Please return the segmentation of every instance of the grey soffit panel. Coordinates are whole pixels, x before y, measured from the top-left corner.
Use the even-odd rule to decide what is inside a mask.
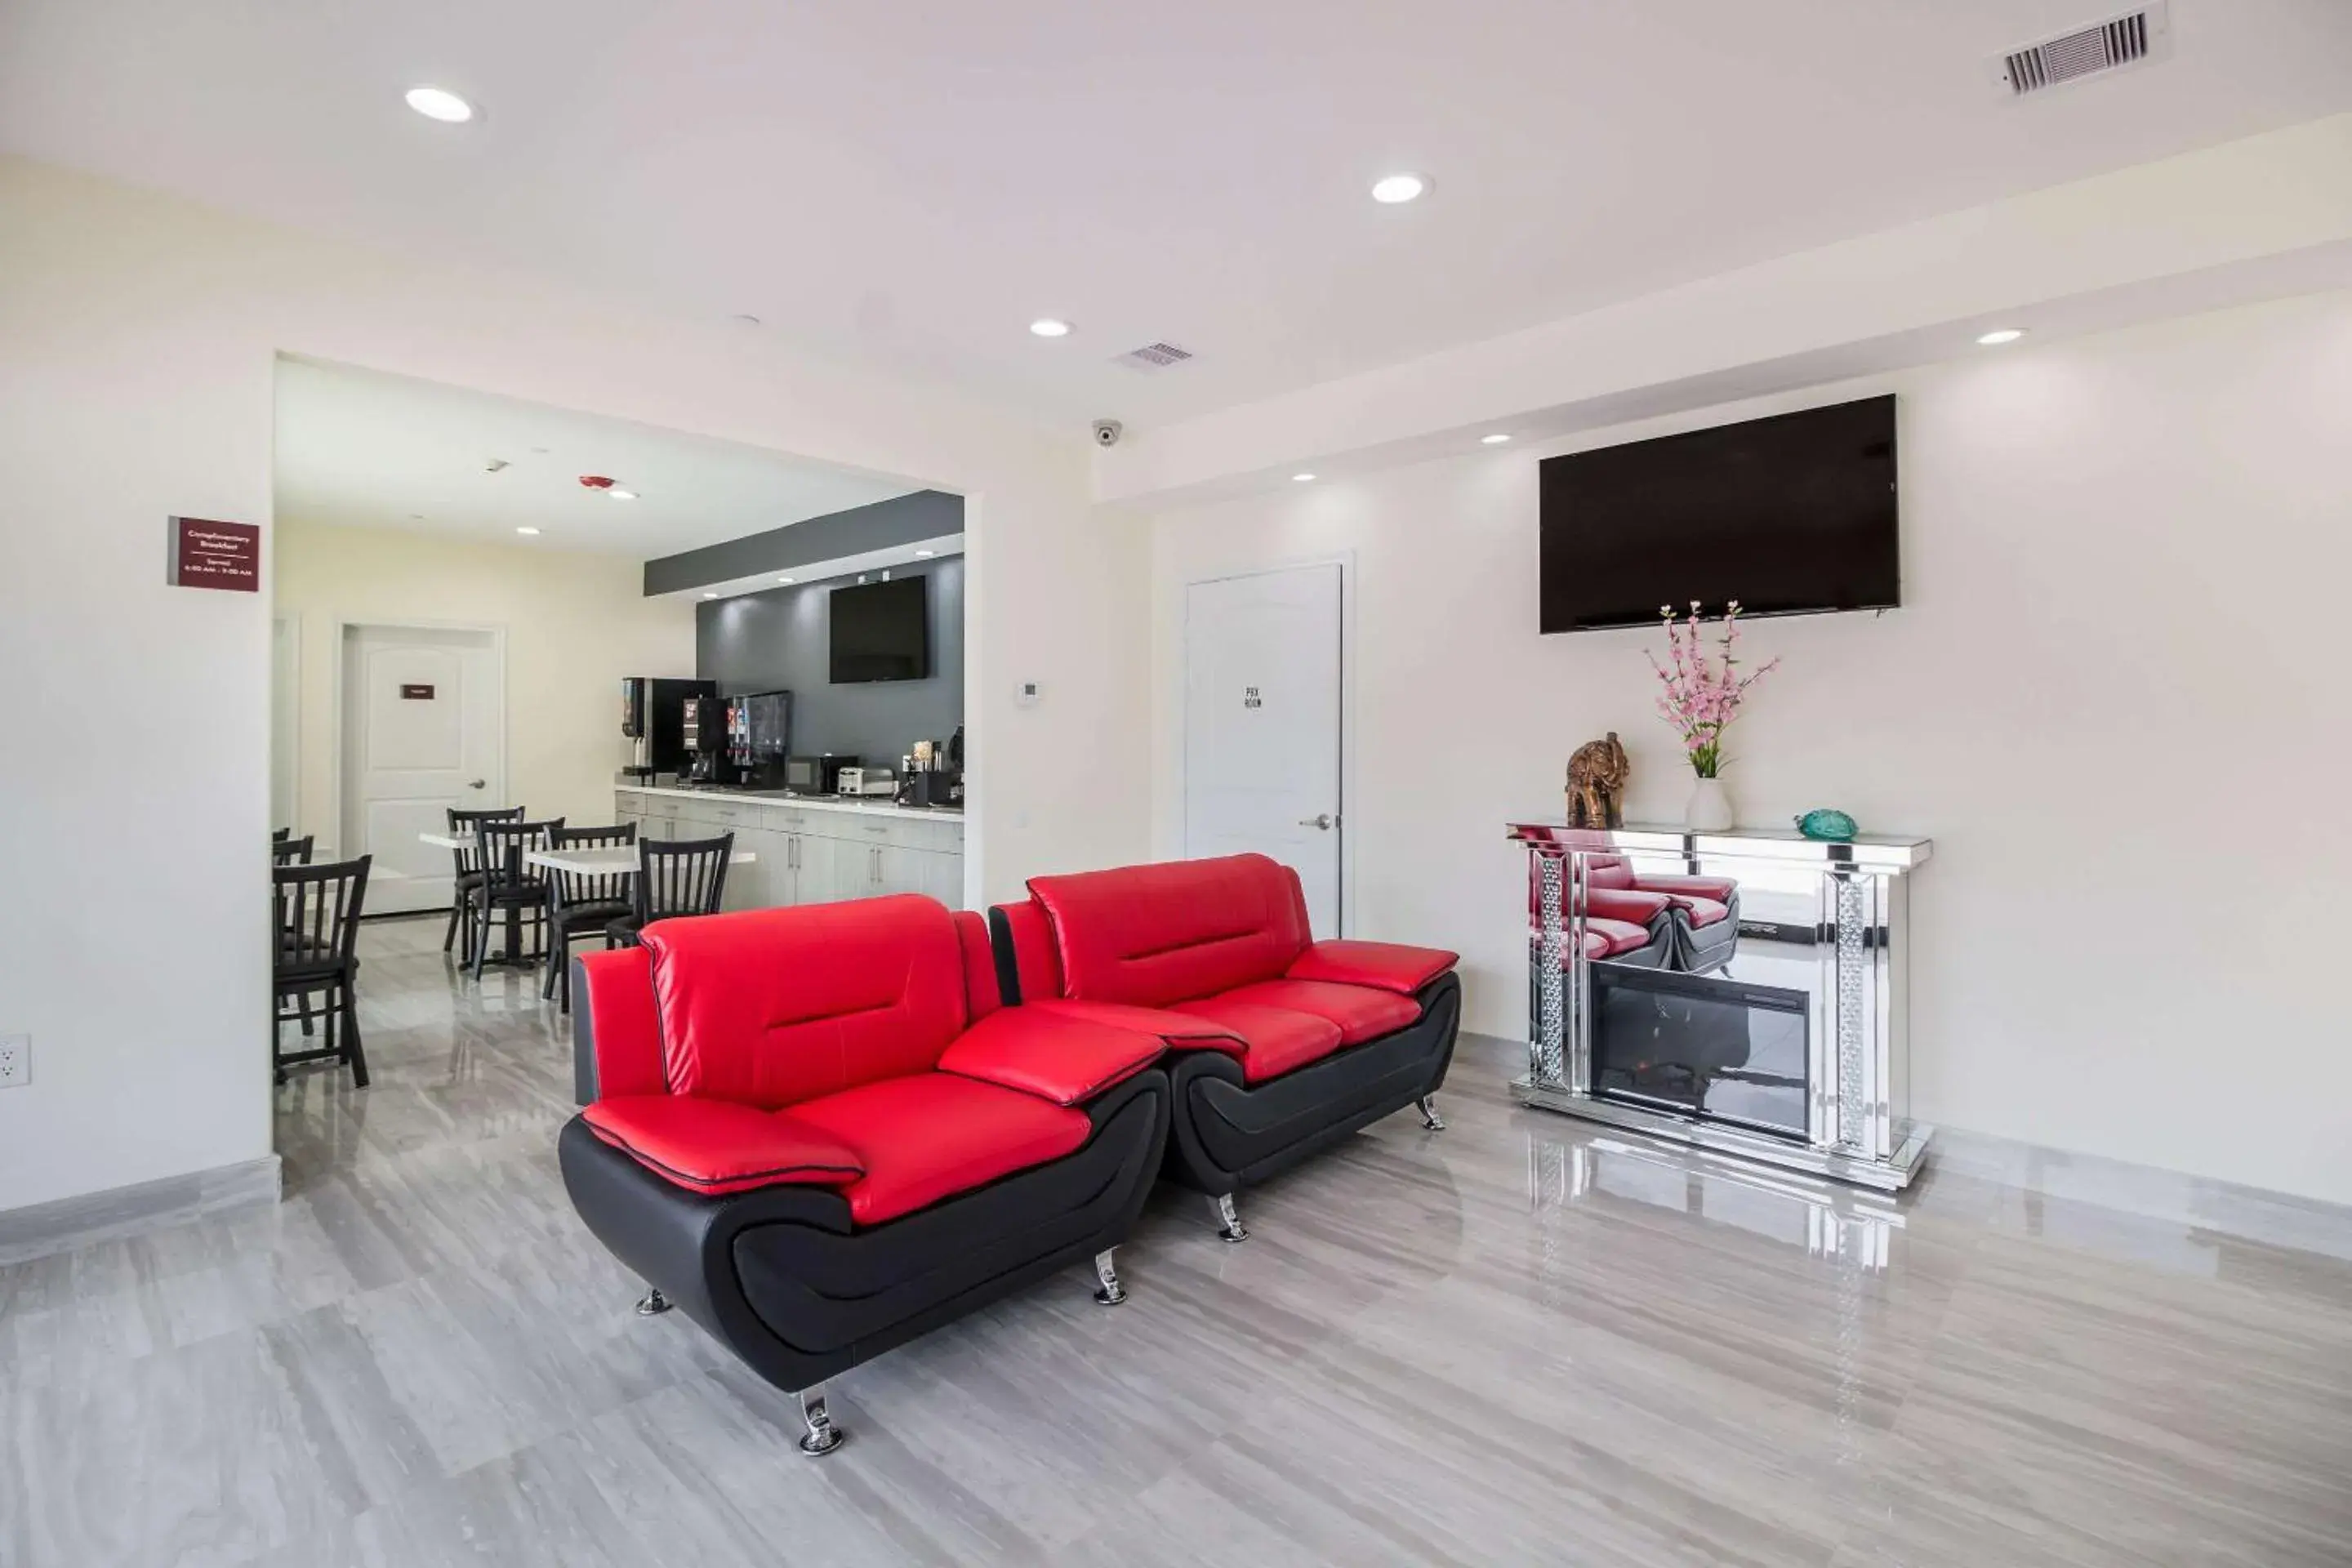
[[[964,505],[960,496],[934,490],[923,490],[645,563],[643,594],[653,596],[852,556],[961,532]]]

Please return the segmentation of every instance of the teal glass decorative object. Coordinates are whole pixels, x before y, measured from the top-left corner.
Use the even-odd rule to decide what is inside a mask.
[[[1806,838],[1829,842],[1850,842],[1857,836],[1858,828],[1854,819],[1842,811],[1823,808],[1810,811],[1795,820],[1799,831]]]

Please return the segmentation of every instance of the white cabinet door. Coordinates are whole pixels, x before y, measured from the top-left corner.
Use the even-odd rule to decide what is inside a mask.
[[[937,851],[922,854],[924,884],[919,889],[953,910],[961,908],[963,901],[961,855]]]

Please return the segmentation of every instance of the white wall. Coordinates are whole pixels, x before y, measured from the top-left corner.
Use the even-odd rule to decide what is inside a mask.
[[[1353,552],[1356,590],[1352,769],[1346,807],[1355,857],[1357,934],[1457,946],[1467,961],[1469,1026],[1525,1037],[1521,865],[1500,828],[1512,816],[1558,817],[1564,761],[1577,743],[1614,727],[1634,758],[1632,816],[1675,819],[1688,788],[1669,734],[1651,712],[1645,631],[1537,635],[1537,458],[1890,389],[1899,393],[1906,605],[1896,613],[1758,622],[1750,648],[1785,659],[1733,732],[1731,785],[1746,820],[1776,824],[1811,805],[1839,805],[1872,828],[1931,835],[1937,853],[1914,889],[1916,1111],[1955,1126],[2352,1202],[2352,1031],[2329,991],[2352,857],[2343,584],[2352,578],[2352,294],[2336,293],[2211,314],[1598,432],[1551,447],[1512,447],[1158,516],[1153,526],[1154,833],[1161,853],[1179,839],[1181,584],[1233,568]]]
[[[276,597],[278,612],[300,619],[298,834],[318,834],[323,850],[337,844],[340,826],[332,786],[338,621],[394,624],[450,622],[505,629],[508,800],[580,825],[612,821],[614,775],[624,760],[616,719],[618,681],[627,675],[692,676],[696,668],[693,600],[644,597],[641,563],[625,556],[466,541],[395,531],[321,526],[280,516],[276,535]]]
[[[0,1209],[261,1157],[269,1150],[265,905],[271,565],[257,596],[170,589],[162,584],[164,519],[173,512],[263,522],[269,542],[273,357],[283,351],[759,445],[964,492],[968,501],[971,803],[968,892],[1003,895],[1033,871],[1137,858],[1146,840],[1132,759],[1143,752],[1147,545],[1139,527],[1089,513],[1085,433],[1036,430],[966,396],[793,355],[787,345],[726,322],[656,318],[531,280],[457,270],[325,241],[18,160],[0,165],[0,1030],[35,1036],[33,1084],[0,1093]],[[1046,702],[1017,710],[1012,691],[1024,678],[1045,683]]]

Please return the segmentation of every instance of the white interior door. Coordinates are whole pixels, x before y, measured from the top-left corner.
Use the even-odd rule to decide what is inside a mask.
[[[370,913],[447,907],[453,898],[451,853],[419,842],[419,833],[446,831],[447,808],[481,809],[507,805],[503,763],[504,695],[502,662],[492,633],[421,627],[347,626],[343,649],[341,855],[373,855],[367,904]]]
[[[1185,853],[1195,858],[1256,850],[1292,867],[1302,879],[1313,933],[1319,939],[1339,935],[1343,826],[1341,812],[1342,618],[1340,566],[1331,563],[1193,584],[1186,589]]]

